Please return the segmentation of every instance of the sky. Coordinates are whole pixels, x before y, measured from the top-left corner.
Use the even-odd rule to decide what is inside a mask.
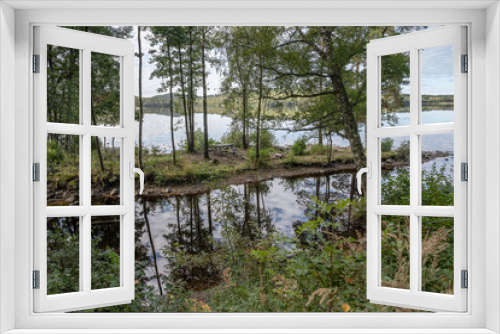
[[[143,55],[143,97],[148,97],[160,94],[166,94],[164,93],[160,93],[156,90],[161,86],[161,80],[158,78],[151,78],[151,73],[155,70],[155,65],[149,63],[151,59],[149,52],[152,48],[147,38],[152,33],[141,31],[141,44]],[[212,95],[220,93],[221,81],[222,80],[221,76],[217,74],[214,68],[207,63],[207,83],[208,89],[207,94]],[[134,67],[135,82],[138,83],[139,71],[139,58],[135,56]],[[132,41],[134,45],[135,51],[138,54],[137,26],[134,26]],[[199,96],[202,96],[202,89],[200,86],[195,93]],[[138,86],[137,83],[134,87],[136,96],[138,96]]]
[[[453,45],[446,45],[422,50],[422,80],[421,84],[422,94],[436,95],[447,94],[453,94],[454,89],[453,70]],[[161,85],[161,80],[158,78],[151,78],[151,73],[155,69],[155,65],[149,63],[151,58],[149,51],[152,47],[147,39],[151,32],[141,32],[142,47],[143,51],[143,97],[148,97],[160,94],[157,90]],[[221,82],[222,78],[211,65],[207,63],[207,73],[208,95],[212,95],[220,93]],[[136,54],[138,52],[137,27],[134,26],[132,41],[134,45]],[[134,64],[135,82],[138,83],[139,59],[135,57]],[[409,93],[409,86],[406,86],[401,88],[403,93]],[[195,93],[199,96],[202,96],[202,89],[200,86]],[[138,95],[138,85],[134,84],[135,95]]]

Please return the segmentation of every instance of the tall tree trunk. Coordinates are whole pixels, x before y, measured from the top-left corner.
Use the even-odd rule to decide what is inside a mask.
[[[190,131],[190,120],[187,113],[187,109],[186,94],[185,89],[184,74],[181,49],[181,44],[179,43],[177,47],[178,47],[179,68],[181,85],[181,89],[183,105],[185,124],[186,137],[188,148],[190,147],[191,138]]]
[[[260,164],[260,148],[261,137],[260,139],[261,133],[261,123],[262,98],[263,92],[262,94],[263,86],[263,66],[262,62],[263,60],[262,51],[260,51],[259,58],[260,63],[259,66],[259,88],[258,107],[257,112],[256,139],[256,162],[259,166]]]
[[[181,204],[180,197],[178,196],[176,196],[176,216],[178,231],[178,241],[180,245],[183,245],[182,231],[181,227],[180,218],[180,202]]]
[[[142,55],[141,32],[141,27],[139,26],[137,27],[138,31],[137,37],[138,39],[138,47],[139,69],[139,107],[139,165],[142,170],[144,170],[142,152],[143,125],[143,111],[142,88]]]
[[[207,94],[206,77],[205,58],[205,54],[206,32],[207,27],[202,27],[202,48],[201,52],[202,60],[202,67],[203,89],[203,111],[204,133],[204,158],[209,160],[209,156],[208,129],[208,119]]]
[[[98,136],[94,136],[95,146],[96,144],[96,149],[98,154],[99,162],[101,169],[104,173],[105,170],[105,166],[104,165],[103,158],[101,150]],[[93,125],[97,125],[97,123],[93,105],[93,103],[91,103],[91,116]]]
[[[170,128],[171,136],[172,150],[173,162],[175,166],[176,164],[176,152],[174,136],[174,124],[173,91],[173,85],[174,87],[173,75],[172,60],[170,50],[170,41],[168,37],[167,39],[167,54],[169,66],[169,86],[170,106],[169,104],[170,110]]]
[[[352,202],[354,198],[356,186],[356,175],[354,174],[351,175],[351,180],[350,199],[348,214],[348,233],[350,230],[351,224],[352,206]]]
[[[99,161],[101,169],[104,173],[105,169],[103,159],[99,143],[99,140],[97,136],[95,136],[95,143],[98,154]],[[91,116],[93,125],[97,125],[97,122],[94,110],[93,104],[91,101]],[[85,28],[85,32],[89,32],[89,28],[87,25]]]
[[[246,182],[244,185],[244,219],[242,229],[242,235],[245,235],[245,228],[250,218],[250,213],[249,208],[250,202],[249,204],[250,199],[249,198],[249,190],[248,188],[249,186]]]
[[[243,149],[248,149],[247,130],[247,99],[248,101],[246,85],[243,85],[243,122],[242,139]]]
[[[262,227],[261,214],[260,195],[261,193],[260,188],[260,184],[256,184],[256,192],[257,216],[257,221],[260,231],[261,233],[262,231]]]
[[[193,233],[194,235],[193,226],[193,215],[194,217],[193,210],[193,196],[195,196],[196,195],[192,195],[187,198],[189,198],[190,214],[190,253],[193,254],[193,248],[194,240]]]
[[[332,135],[333,134],[329,133],[327,135],[327,163],[330,164],[332,160],[332,153],[333,149],[332,144]]]
[[[212,237],[213,235],[213,224],[212,217],[211,198],[211,194],[209,189],[206,195],[207,205],[207,211],[209,228],[209,232]]]
[[[358,130],[358,125],[356,119],[349,101],[349,98],[341,78],[340,70],[337,65],[335,73],[330,77],[333,85],[333,90],[337,100],[338,109],[341,114],[343,124],[346,137],[348,138],[354,158],[354,161],[358,170],[366,166],[366,158],[364,150]]]
[[[148,216],[147,213],[146,203],[147,202],[143,201],[143,212],[146,225],[151,247],[156,277],[158,288],[160,295],[163,295],[163,293],[160,276],[158,268],[156,250],[153,237],[152,236],[151,229]]]
[[[194,152],[195,150],[194,133],[195,129],[194,124],[194,83],[193,78],[194,80],[193,63],[194,61],[193,56],[193,46],[192,31],[193,27],[189,26],[189,77],[190,81],[189,88],[189,113],[191,129],[190,128],[191,142],[191,147],[189,148],[189,152]]]

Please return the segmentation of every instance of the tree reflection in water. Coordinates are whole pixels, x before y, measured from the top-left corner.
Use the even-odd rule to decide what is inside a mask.
[[[143,259],[143,250],[147,249],[148,258],[147,279],[149,285],[161,293],[158,288],[161,284],[172,280],[183,281],[186,288],[196,291],[201,291],[220,283],[221,269],[208,262],[184,266],[174,263],[174,256],[164,256],[165,253],[183,252],[187,254],[211,254],[223,238],[222,227],[229,226],[250,239],[264,238],[267,234],[278,230],[288,236],[295,235],[296,228],[312,217],[317,218],[321,211],[314,197],[326,203],[332,203],[339,199],[353,198],[355,186],[352,174],[331,175],[290,179],[279,178],[269,181],[243,184],[222,189],[216,189],[200,194],[140,199],[136,202],[139,239],[136,249],[141,249],[137,256]],[[354,219],[350,213],[342,213],[345,224],[335,232],[346,235],[362,228],[363,219],[358,217]]]

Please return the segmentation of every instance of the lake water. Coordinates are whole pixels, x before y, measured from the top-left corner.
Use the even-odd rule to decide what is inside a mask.
[[[278,230],[287,236],[294,236],[296,227],[308,220],[308,216],[316,214],[311,208],[313,204],[311,197],[317,197],[324,201],[332,202],[340,198],[350,198],[352,174],[337,174],[333,175],[292,179],[276,178],[274,180],[257,183],[237,185],[224,190],[213,190],[209,193],[194,195],[172,196],[155,200],[137,200],[136,205],[138,241],[148,249],[149,260],[153,263],[152,242],[156,251],[157,265],[161,274],[168,275],[169,259],[162,254],[162,249],[170,249],[174,243],[182,244],[192,253],[206,251],[206,237],[211,236],[217,240],[221,238],[221,225],[229,222],[245,234],[264,234]],[[221,214],[220,198],[229,198],[231,217]],[[147,271],[150,286],[156,286],[155,268],[152,264]],[[353,232],[365,222],[352,219],[345,232]],[[140,223],[144,221],[144,209],[148,214],[151,238],[147,230],[147,225]],[[358,197],[357,192],[353,192],[353,197]]]
[[[174,243],[183,244],[190,253],[208,252],[206,239],[210,236],[217,240],[221,238],[221,225],[227,223],[236,227],[245,234],[264,234],[278,230],[288,237],[294,236],[296,227],[307,221],[315,214],[313,196],[331,204],[341,198],[356,198],[360,195],[352,188],[353,174],[334,174],[324,176],[289,179],[279,178],[258,183],[235,185],[223,191],[216,189],[208,193],[193,195],[174,196],[153,200],[144,200],[140,199],[136,201],[136,228],[137,244],[146,247],[146,256],[150,264],[147,268],[148,284],[156,288],[157,284],[155,273],[154,258],[151,245],[154,242],[158,271],[163,275],[169,275],[169,259],[162,254],[162,249],[170,249]],[[439,157],[423,163],[422,168],[429,171],[434,164],[439,168],[444,166],[444,175],[452,180],[454,164],[453,156]],[[350,218],[345,214],[344,219],[343,233],[353,233],[356,229],[363,230],[366,222],[361,219]],[[221,214],[220,198],[229,198],[230,208],[231,217]],[[147,212],[150,229],[150,235],[144,222],[144,212]],[[400,168],[389,172],[393,174],[401,172]]]
[[[170,152],[172,148],[170,136],[170,116],[163,114],[145,114],[143,128],[143,142],[144,146],[150,148],[155,147],[164,152]],[[280,124],[273,124],[264,122],[263,127],[270,130],[275,136],[278,145],[291,145],[299,138],[308,132],[291,132],[283,129],[294,129],[294,122],[287,121]],[[209,137],[218,141],[230,128],[232,120],[230,117],[224,116],[217,114],[208,114],[208,121]],[[424,112],[426,123],[440,123],[453,121],[453,110],[434,110]],[[175,131],[174,131],[176,147],[181,147],[181,143],[186,140],[184,122],[184,118],[180,116],[174,116]],[[434,139],[430,141],[434,145],[433,149],[444,150],[452,150],[452,136],[443,141]],[[394,124],[398,126],[404,126],[409,125],[409,113],[395,113],[392,118]],[[333,144],[338,146],[345,147],[350,145],[348,140],[335,135],[333,139]],[[197,113],[195,116],[195,129],[203,128],[203,114]],[[360,123],[359,130],[361,139],[364,146],[365,142],[364,125]],[[138,135],[139,123],[135,122],[136,143],[138,141]],[[393,139],[396,146],[400,144],[404,139],[397,137]],[[389,126],[389,121],[383,121],[383,126]],[[281,130],[271,130],[278,127]]]
[[[292,179],[275,178],[274,180],[258,183],[237,185],[223,191],[214,189],[209,193],[198,195],[173,196],[154,200],[136,200],[137,246],[144,250],[141,256],[146,257],[148,262],[147,273],[150,278],[148,284],[156,288],[154,257],[151,247],[154,243],[158,270],[161,275],[169,275],[169,259],[163,255],[162,249],[170,249],[174,243],[184,244],[191,253],[207,251],[206,239],[210,236],[216,239],[221,238],[221,224],[228,222],[227,217],[221,217],[220,207],[217,203],[221,196],[231,196],[231,224],[238,227],[245,233],[266,233],[277,230],[288,236],[293,236],[297,226],[308,220],[310,215],[314,215],[314,211],[311,207],[311,197],[317,197],[324,201],[332,202],[340,198],[357,197],[357,191],[352,191],[352,174],[336,174],[327,176]],[[449,151],[450,155],[446,157],[438,157],[423,163],[422,168],[429,171],[434,164],[440,169],[443,165],[445,175],[449,178],[453,178],[454,163],[453,154],[453,134],[422,136],[422,151]],[[147,147],[155,146],[165,152],[170,151],[170,116],[157,114],[146,114],[144,120],[144,142]],[[214,114],[208,114],[209,136],[218,141],[231,126],[231,118]],[[273,130],[279,145],[290,145],[304,133]],[[435,123],[445,122],[453,119],[453,111],[436,110],[426,113],[426,120]],[[183,117],[175,117],[176,129],[175,133],[177,145],[185,139],[183,121]],[[364,228],[365,222],[346,218],[347,224],[344,232],[349,233],[358,228]],[[409,113],[398,113],[396,125],[409,125]],[[334,145],[349,146],[348,140],[336,136]],[[407,138],[395,137],[393,149],[397,149]],[[195,114],[195,122],[197,128],[202,126],[202,114]],[[293,122],[281,124],[280,128],[293,127]],[[364,143],[364,126],[360,126],[361,139]],[[150,232],[144,221],[146,211]],[[136,134],[139,125],[136,121]],[[401,169],[389,173],[398,173]],[[276,126],[267,125],[272,129]]]

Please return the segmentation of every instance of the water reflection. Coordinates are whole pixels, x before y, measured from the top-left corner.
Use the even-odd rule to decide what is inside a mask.
[[[149,264],[146,273],[148,277],[148,284],[156,289],[161,285],[161,277],[166,277],[182,279],[188,287],[197,290],[202,290],[215,283],[219,274],[214,267],[201,264],[194,269],[171,272],[173,257],[163,255],[180,251],[190,254],[210,253],[213,249],[210,239],[216,240],[215,245],[224,238],[222,227],[230,226],[247,238],[263,238],[269,233],[279,231],[288,236],[293,236],[297,227],[309,219],[318,215],[320,211],[313,197],[331,204],[339,199],[355,197],[355,177],[350,174],[331,175],[293,179],[276,179],[268,181],[238,185],[223,189],[218,189],[202,194],[177,196],[155,199],[139,199],[136,203],[137,220],[144,223],[139,226],[141,232],[137,242],[143,245],[148,250]],[[363,224],[362,219],[353,217],[350,209],[343,218],[345,222],[343,229],[340,233],[350,233]]]

